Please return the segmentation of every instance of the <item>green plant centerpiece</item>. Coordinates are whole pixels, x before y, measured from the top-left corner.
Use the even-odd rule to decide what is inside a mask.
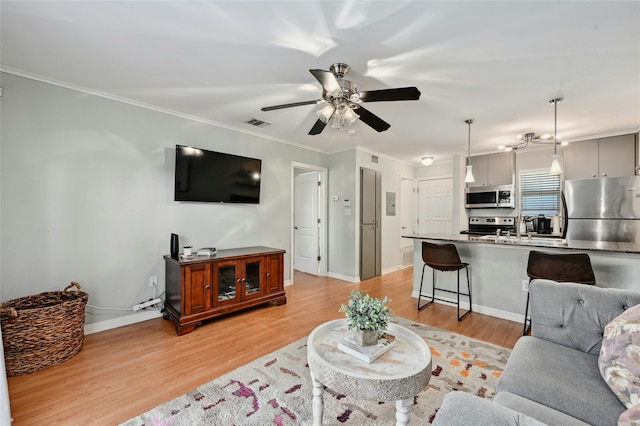
[[[357,343],[361,346],[367,346],[377,344],[380,333],[388,328],[389,316],[392,312],[387,305],[391,300],[386,297],[382,300],[374,298],[369,295],[364,295],[362,291],[352,291],[347,305],[342,304],[338,312],[344,312],[348,322],[348,328],[354,331],[354,337]]]

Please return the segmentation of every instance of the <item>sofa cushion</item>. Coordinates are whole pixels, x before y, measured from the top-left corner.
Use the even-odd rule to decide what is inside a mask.
[[[629,407],[640,403],[640,304],[629,309],[610,322],[605,328],[598,363],[600,373],[611,389],[625,406]]]
[[[577,426],[589,426],[589,424],[563,413],[559,411],[509,392],[499,392],[493,399],[494,402],[503,406],[524,414],[548,425]]]
[[[496,392],[510,392],[567,414],[589,424],[608,426],[616,424],[618,417],[626,409],[599,374],[597,356],[592,355],[535,337],[526,336],[519,339],[511,353],[504,371],[496,386]]]
[[[479,426],[545,426],[545,424],[523,414],[497,404],[483,398],[467,393],[459,391],[454,391],[445,395],[443,402],[434,419],[433,426],[466,426],[470,425]]]
[[[530,304],[532,327],[532,336],[537,337],[589,353],[598,357],[604,328],[611,321],[630,307],[640,303],[640,292],[626,290],[606,288],[600,288],[590,285],[567,283],[560,284],[547,280],[534,280],[530,287]]]

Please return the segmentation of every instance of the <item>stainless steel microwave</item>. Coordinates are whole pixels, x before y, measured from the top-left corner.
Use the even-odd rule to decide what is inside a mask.
[[[470,209],[477,208],[515,208],[515,193],[513,185],[502,185],[498,186],[474,187],[466,189],[466,196],[465,207]]]

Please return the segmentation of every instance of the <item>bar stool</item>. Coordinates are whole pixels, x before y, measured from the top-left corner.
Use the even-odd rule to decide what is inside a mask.
[[[570,282],[591,285],[595,285],[596,281],[588,253],[553,254],[537,251],[530,251],[527,268],[527,275],[530,277],[529,284],[535,279],[546,279],[558,282]],[[523,335],[528,334],[531,321],[528,317],[529,297],[529,293],[527,293],[527,301],[525,311],[525,318],[524,322]]]
[[[468,263],[461,262],[458,252],[454,244],[435,244],[426,242],[422,242],[422,257],[424,262],[418,299],[418,311],[432,304],[435,300],[448,301],[445,299],[436,298],[435,295],[436,290],[457,294],[457,309],[458,321],[460,321],[468,314],[472,311],[470,283],[468,267]],[[436,287],[436,271],[457,271],[457,291]],[[421,306],[422,288],[425,269],[426,265],[433,269],[433,287],[431,300],[427,303]],[[460,270],[464,268],[466,271],[468,293],[460,293]],[[469,297],[469,309],[460,317],[460,295]]]

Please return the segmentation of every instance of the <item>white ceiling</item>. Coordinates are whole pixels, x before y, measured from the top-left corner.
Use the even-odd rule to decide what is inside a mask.
[[[513,143],[518,132],[553,133],[553,107],[547,100],[564,97],[558,108],[558,133],[568,140],[633,132],[640,128],[640,1],[442,1],[169,1],[43,2],[1,1],[1,66],[4,71],[59,82],[185,114],[237,129],[331,153],[355,146],[418,165],[420,157],[432,154],[439,161],[454,152],[467,152],[467,118],[476,119],[471,129],[472,154],[495,151],[498,145]],[[346,62],[353,70],[346,76],[362,91],[415,85],[423,93],[419,101],[368,103],[365,107],[392,125],[381,134],[358,121],[355,136],[328,127],[317,137],[306,134],[316,120],[316,104],[262,113],[262,106],[318,99],[322,89],[308,70],[312,68],[328,69],[333,62]],[[272,125],[261,129],[244,123],[252,117],[267,121]]]

